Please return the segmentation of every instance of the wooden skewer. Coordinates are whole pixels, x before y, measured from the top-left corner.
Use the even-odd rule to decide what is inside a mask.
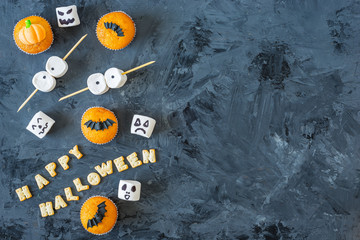
[[[39,89],[35,89],[32,93],[23,103],[18,109],[17,112],[19,112],[27,103],[36,93],[38,90]]]
[[[80,39],[70,50],[64,57],[63,60],[65,61],[69,56],[75,49],[84,39],[87,35],[86,33],[84,36],[80,38]],[[27,98],[19,108],[17,112],[19,112],[36,93],[38,90],[39,89],[35,89],[31,95]]]
[[[122,73],[122,75],[124,75],[132,72],[147,66],[152,64],[156,62],[155,61],[151,61],[149,62],[134,68]]]
[[[149,65],[155,63],[155,61],[151,61],[149,62],[144,64],[129,70],[122,73],[122,75],[124,75],[137,70],[144,67]],[[61,101],[68,98],[83,92],[89,90],[89,88],[87,87],[85,88],[80,90],[65,96],[59,99],[59,101]]]
[[[61,101],[65,99],[69,98],[73,96],[88,90],[90,89],[87,87],[83,89],[82,89],[71,94],[65,96],[59,99],[59,101]]]
[[[81,36],[81,38],[70,50],[64,57],[63,60],[65,61],[68,57],[75,49],[84,39],[87,35],[86,33],[82,38]]]

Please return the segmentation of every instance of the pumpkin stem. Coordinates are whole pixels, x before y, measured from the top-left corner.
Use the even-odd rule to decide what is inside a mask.
[[[29,20],[25,20],[26,28],[29,28],[31,25],[31,21]]]

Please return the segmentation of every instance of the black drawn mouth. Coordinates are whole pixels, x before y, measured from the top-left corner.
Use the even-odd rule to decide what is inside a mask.
[[[131,196],[126,194],[125,197],[125,198],[127,201],[130,197]]]
[[[41,132],[38,133],[41,134],[42,134],[46,131],[44,130],[48,128],[48,122],[47,124],[46,122],[45,127],[44,126]]]
[[[138,128],[134,131],[137,132],[139,130],[143,131],[144,134],[146,134],[146,131],[145,130],[141,128]]]
[[[60,24],[65,25],[67,25],[74,22],[76,20],[73,18],[71,19],[66,19],[68,20],[64,19],[59,19]]]

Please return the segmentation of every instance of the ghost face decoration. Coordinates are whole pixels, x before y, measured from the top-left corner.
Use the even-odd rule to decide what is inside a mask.
[[[131,126],[131,132],[132,134],[136,134],[145,137],[150,138],[151,135],[154,129],[156,122],[155,120],[149,117],[140,115],[134,115]]]
[[[52,76],[56,78],[59,78],[63,76],[67,72],[68,68],[68,64],[62,59],[56,56],[51,56],[46,63],[46,71]]]
[[[77,12],[77,8],[76,5],[72,5],[70,6],[64,7],[60,7],[56,8],[56,12],[57,16],[58,24],[59,27],[69,27],[76,26],[80,24],[80,20]]]
[[[49,131],[55,122],[55,121],[48,116],[44,113],[40,111],[39,112],[35,114],[26,128],[28,130],[38,137],[41,138],[43,138]]]
[[[87,85],[90,91],[91,92],[95,95],[99,95],[103,94],[109,90],[109,88],[106,83],[104,76],[102,73],[97,73],[90,75],[87,80]]]
[[[137,201],[140,199],[141,187],[141,183],[137,181],[131,180],[120,180],[119,185],[118,194],[118,198],[128,201]]]
[[[43,92],[48,92],[52,91],[55,87],[56,85],[56,81],[49,73],[45,71],[42,71],[35,74],[32,80],[32,82],[35,88]]]
[[[127,77],[126,75],[122,75],[123,71],[121,69],[113,68],[109,68],[105,73],[105,78],[107,85],[111,88],[119,88],[123,86],[126,82],[127,81]]]

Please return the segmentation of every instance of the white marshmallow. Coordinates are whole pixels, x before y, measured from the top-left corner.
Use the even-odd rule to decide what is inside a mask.
[[[131,126],[131,132],[132,134],[136,134],[145,137],[150,138],[154,129],[156,122],[157,121],[149,117],[140,115],[134,115],[133,118]]]
[[[103,94],[109,90],[109,88],[106,83],[104,76],[102,73],[97,73],[90,75],[87,80],[87,85],[89,89],[92,93],[96,95],[100,95]]]
[[[55,122],[55,121],[45,114],[43,112],[39,111],[39,112],[35,114],[33,118],[31,120],[26,128],[28,130],[38,137],[41,138],[43,138],[49,131]]]
[[[77,8],[76,5],[70,5],[72,6],[60,7],[56,8],[56,13],[59,27],[69,27],[76,26],[80,24],[80,20],[77,12]]]
[[[116,68],[109,68],[105,73],[105,78],[107,85],[111,88],[119,88],[123,86],[126,82],[127,80],[127,76],[122,74],[124,71],[120,69]]]
[[[56,85],[56,81],[49,73],[45,71],[42,71],[35,74],[32,80],[34,87],[43,92],[48,92],[52,91],[55,87]]]
[[[120,180],[119,185],[118,194],[118,198],[128,201],[137,201],[140,199],[141,187],[141,183],[137,181],[131,180]]]
[[[63,76],[67,72],[68,68],[68,64],[64,60],[59,57],[55,56],[51,56],[46,63],[46,71],[51,75],[56,78],[59,78]]]

